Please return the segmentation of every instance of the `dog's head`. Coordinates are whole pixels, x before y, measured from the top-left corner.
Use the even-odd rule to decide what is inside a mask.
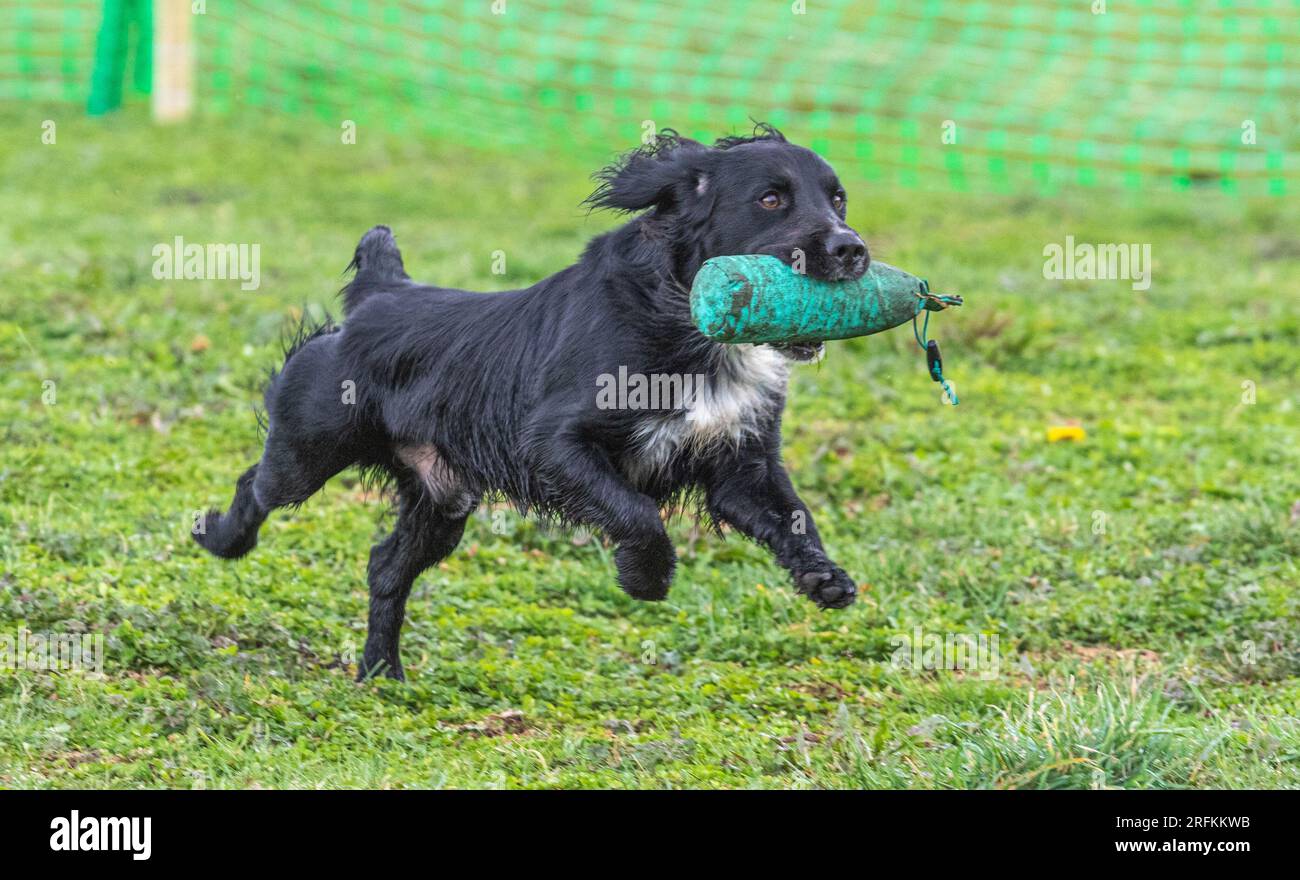
[[[846,222],[847,195],[831,165],[810,150],[791,143],[773,127],[760,123],[751,136],[721,138],[710,147],[665,130],[651,143],[629,153],[596,175],[603,182],[587,201],[593,206],[628,211],[654,209],[641,222],[648,235],[668,249],[674,280],[688,287],[703,261],[719,255],[770,254],[822,281],[855,279],[865,274],[870,260],[865,242]]]

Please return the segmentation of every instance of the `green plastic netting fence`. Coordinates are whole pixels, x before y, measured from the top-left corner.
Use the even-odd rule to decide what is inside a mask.
[[[338,128],[343,122],[475,143],[523,144],[602,158],[639,141],[649,126],[669,126],[702,139],[747,128],[750,116],[774,122],[824,154],[848,176],[911,187],[1014,191],[1079,186],[1121,189],[1209,187],[1244,194],[1293,192],[1300,181],[1300,0],[962,2],[958,0],[661,0],[293,0],[207,0],[193,22],[197,49],[197,110],[201,115],[269,112],[301,115]],[[11,3],[0,9],[0,100],[88,102],[102,3],[87,0]]]

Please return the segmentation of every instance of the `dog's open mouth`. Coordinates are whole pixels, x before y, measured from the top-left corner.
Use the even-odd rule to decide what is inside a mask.
[[[809,342],[770,344],[773,348],[789,359],[800,362],[814,361],[820,357],[824,350],[824,342],[818,341]]]

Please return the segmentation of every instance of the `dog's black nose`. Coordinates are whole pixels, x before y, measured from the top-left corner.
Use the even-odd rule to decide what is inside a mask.
[[[858,235],[850,230],[841,230],[833,233],[826,238],[825,246],[828,256],[835,258],[845,265],[849,265],[865,258],[867,254],[866,245]]]

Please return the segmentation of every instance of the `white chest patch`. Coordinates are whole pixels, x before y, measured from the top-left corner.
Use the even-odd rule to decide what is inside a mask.
[[[767,346],[733,345],[724,347],[721,361],[712,382],[701,392],[697,392],[688,409],[664,414],[661,418],[646,421],[637,431],[637,453],[625,466],[626,475],[635,484],[642,483],[680,455],[698,455],[723,444],[734,446],[757,431],[762,420],[776,404],[776,397],[785,390],[790,366],[784,356]]]

